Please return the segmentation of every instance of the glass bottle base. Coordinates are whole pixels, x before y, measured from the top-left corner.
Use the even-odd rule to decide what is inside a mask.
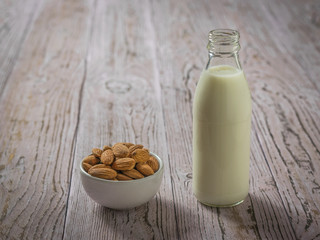
[[[242,203],[242,201],[243,203],[245,199],[243,199],[239,201],[231,204],[221,205],[212,204],[210,203],[202,202],[198,200],[199,202],[207,206],[211,207],[222,208],[233,207],[238,205]]]

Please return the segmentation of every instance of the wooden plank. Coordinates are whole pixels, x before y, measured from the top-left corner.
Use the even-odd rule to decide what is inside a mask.
[[[166,142],[159,89],[158,71],[156,64],[154,43],[156,39],[152,28],[150,12],[148,1],[108,1],[98,0],[95,7],[93,25],[87,59],[86,77],[82,97],[80,120],[76,143],[73,171],[64,239],[177,239],[176,221],[174,208]],[[165,165],[164,178],[159,193],[151,201],[144,205],[128,211],[115,211],[100,206],[88,197],[80,184],[79,164],[84,156],[90,153],[92,147],[101,147],[107,144],[111,145],[117,142],[128,142],[141,143],[160,156],[163,160]]]
[[[0,160],[0,220],[1,224],[0,235],[2,239],[61,239],[63,234],[67,200],[71,170],[70,159],[72,154],[74,136],[78,121],[78,111],[81,85],[84,73],[84,63],[83,59],[86,53],[89,24],[90,2],[71,1],[47,1],[43,6],[21,48],[21,52],[14,69],[6,85],[6,90],[2,96],[0,108],[1,137],[0,142],[1,149]],[[29,6],[24,5],[29,12]]]
[[[23,43],[27,36],[32,25],[33,21],[38,13],[39,6],[40,4],[33,0],[26,1],[17,0],[13,1],[0,1],[0,51],[1,55],[0,62],[0,97],[2,93],[13,69],[18,58]]]
[[[319,179],[318,133],[316,124],[319,120],[319,94],[314,88],[314,83],[305,78],[302,69],[298,67],[296,61],[288,60],[282,45],[273,36],[278,36],[270,26],[264,12],[251,1],[238,4],[232,1],[212,4],[207,2],[182,4],[171,1],[164,3],[153,2],[154,20],[157,37],[162,44],[158,46],[159,71],[161,72],[164,114],[166,124],[170,159],[173,182],[175,202],[181,208],[187,208],[191,210],[177,215],[179,234],[184,239],[208,238],[212,237],[229,239],[264,238],[290,239],[299,238],[311,239],[319,235],[319,196],[317,191]],[[198,60],[201,53],[206,58],[205,45],[197,34],[221,27],[239,28],[242,35],[242,56],[253,99],[253,124],[250,198],[242,205],[233,209],[211,209],[198,204],[192,196],[190,184],[191,164],[191,131],[192,127],[191,116],[192,100],[196,83],[206,60]],[[189,212],[199,213],[198,218],[188,219]],[[198,232],[192,231],[194,226],[199,226]],[[248,12],[239,16],[236,12]],[[210,228],[207,222],[214,223]],[[218,16],[229,16],[224,18]]]
[[[261,56],[254,48],[255,56],[247,65],[255,72],[256,82],[256,90],[253,97],[256,108],[255,115],[257,119],[257,125],[261,130],[261,134],[258,134],[258,138],[275,181],[283,203],[285,211],[295,232],[295,237],[299,239],[312,239],[319,236],[320,219],[319,214],[319,205],[320,201],[318,192],[320,180],[319,175],[320,144],[319,139],[318,123],[320,119],[319,111],[320,107],[319,93],[304,71],[294,59],[288,58],[287,46],[291,44],[289,40],[284,44],[275,39],[283,39],[276,26],[266,21],[269,31],[260,28],[265,34],[261,36],[261,40],[266,38],[268,43],[260,46]],[[263,12],[259,15],[264,19],[271,19],[263,15],[269,12]],[[257,42],[257,36],[252,36],[252,41]],[[262,65],[264,71],[255,71]],[[312,50],[303,52],[306,57]],[[250,9],[249,6],[244,5],[243,9]],[[252,10],[258,6],[251,5]]]
[[[320,80],[319,82],[320,69],[316,66],[320,66],[320,9],[319,1],[285,1],[280,1],[282,2],[274,1],[262,1],[259,3],[268,14],[266,16],[272,27],[276,29],[277,38],[281,46],[282,50],[291,60],[296,61],[296,68],[300,68],[304,75],[304,81],[311,81],[316,89],[320,92]]]

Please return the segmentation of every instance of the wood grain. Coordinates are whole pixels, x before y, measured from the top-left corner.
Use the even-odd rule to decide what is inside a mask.
[[[38,6],[37,2],[33,0],[25,1],[16,0],[14,1],[0,1],[0,26],[1,24],[0,33],[0,51],[1,55],[0,62],[0,97],[17,61],[20,52],[24,41],[26,38],[32,25],[33,25],[33,21],[38,12]]]
[[[264,8],[268,14],[266,15],[276,32],[279,43],[290,59],[296,62],[295,66],[303,72],[304,81],[311,81],[316,89],[320,92],[320,83],[319,79],[320,69],[314,66],[319,66],[320,62],[319,56],[320,48],[319,35],[320,37],[320,22],[315,22],[320,15],[320,1],[294,1],[294,2],[286,0],[279,3],[275,1],[270,1],[266,2],[262,1],[259,3],[264,5]],[[273,7],[275,3],[278,7]],[[283,24],[276,24],[280,22]]]
[[[208,1],[142,0],[125,1],[81,0],[52,1],[17,0],[0,2],[0,204],[0,239],[216,239],[320,239],[320,87],[319,82],[320,49],[319,43],[320,29],[316,19],[318,2],[310,0],[259,1],[245,0]],[[235,28],[241,32],[241,62],[247,77],[253,100],[250,193],[245,202],[234,208],[211,208],[198,203],[192,193],[192,105],[195,89],[201,72],[207,61],[207,33],[214,28]],[[99,206],[88,197],[80,184],[79,163],[94,148],[123,141],[141,143],[160,156],[165,163],[165,174],[160,190],[154,198],[145,205],[126,211],[116,211]]]
[[[62,239],[71,168],[70,156],[72,155],[74,135],[77,124],[79,96],[84,69],[84,57],[87,44],[86,40],[88,35],[88,5],[79,2],[47,1],[42,8],[21,48],[21,53],[7,82],[5,91],[2,96],[0,109],[1,135],[1,167],[0,190],[1,200],[0,204],[1,214],[0,218],[1,224],[0,233],[1,239]]]
[[[102,239],[106,238],[119,239],[177,239],[171,187],[170,171],[165,141],[165,133],[159,91],[159,81],[155,64],[154,40],[150,23],[150,13],[147,7],[140,9],[139,4],[148,6],[148,2],[134,1],[123,3],[116,1],[96,1],[93,17],[90,42],[87,56],[86,79],[83,89],[79,128],[76,141],[76,147],[64,239]],[[101,147],[107,144],[112,145],[117,142],[132,142],[142,144],[163,158],[165,166],[165,172],[162,186],[158,195],[147,204],[129,211],[114,211],[98,206],[86,194],[80,184],[79,165],[81,159],[89,153],[92,147]],[[87,209],[84,213],[82,209]]]

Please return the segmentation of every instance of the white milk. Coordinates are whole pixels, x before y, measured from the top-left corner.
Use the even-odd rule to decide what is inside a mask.
[[[251,101],[249,89],[243,71],[227,65],[215,66],[203,71],[196,89],[193,108],[193,191],[197,199],[204,204],[214,206],[226,206],[235,205],[243,201],[248,194],[249,184],[250,135],[251,121]]]

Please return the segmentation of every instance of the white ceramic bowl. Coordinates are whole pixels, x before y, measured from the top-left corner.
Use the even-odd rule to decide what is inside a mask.
[[[159,168],[157,172],[150,176],[141,179],[126,181],[117,181],[107,180],[99,178],[94,177],[90,175],[82,168],[82,164],[80,162],[80,166],[81,178],[82,184],[86,192],[93,200],[101,205],[109,208],[122,210],[123,209],[128,209],[136,207],[148,202],[158,191],[162,181],[163,175],[163,163],[161,159],[154,153],[149,153],[152,155],[158,160],[159,164]]]

